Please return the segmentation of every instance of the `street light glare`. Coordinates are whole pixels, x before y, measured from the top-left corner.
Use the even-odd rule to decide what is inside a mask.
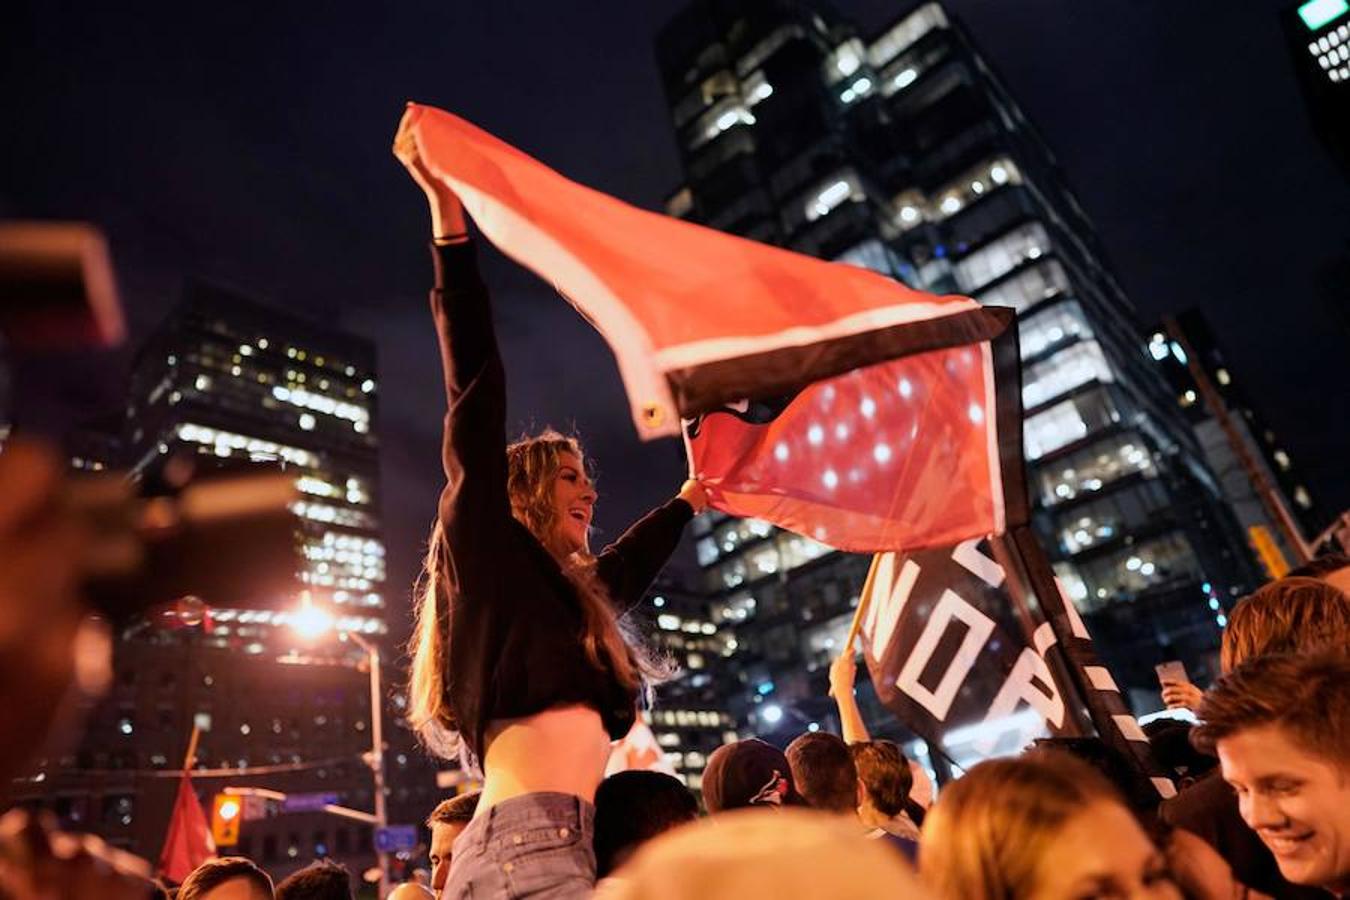
[[[313,605],[306,604],[294,613],[290,620],[291,627],[299,635],[308,641],[318,637],[333,628],[334,620],[332,615]]]

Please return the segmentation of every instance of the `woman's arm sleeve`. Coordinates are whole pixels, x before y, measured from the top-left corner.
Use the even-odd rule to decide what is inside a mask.
[[[448,246],[432,245],[437,280],[429,298],[440,349],[447,405],[443,431],[442,458],[447,481],[439,500],[438,514],[446,538],[453,572],[448,573],[462,595],[471,584],[495,584],[500,580],[492,575],[502,570],[510,523],[505,446],[505,375],[494,332],[489,295],[477,269],[474,247],[467,242]]]
[[[684,500],[675,498],[644,516],[597,557],[597,575],[607,588],[618,611],[622,613],[637,605],[676,548],[686,526],[693,516],[692,507]]]

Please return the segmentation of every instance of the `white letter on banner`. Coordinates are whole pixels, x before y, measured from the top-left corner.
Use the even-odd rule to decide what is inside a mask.
[[[951,558],[993,588],[999,587],[1005,579],[1005,572],[997,562],[981,553],[977,548],[982,539],[974,538],[961,543],[952,551]]]
[[[881,661],[891,640],[899,618],[920,572],[920,567],[910,559],[906,559],[897,579],[893,569],[898,554],[891,552],[879,556],[870,591],[870,600],[862,631],[873,658]],[[859,602],[867,602],[865,597]]]
[[[1008,678],[991,704],[986,721],[999,717],[1011,715],[1023,700],[1057,728],[1062,726],[1065,712],[1064,702],[1050,670],[1044,659],[1031,648],[1024,648]],[[1048,688],[1048,693],[1032,681],[1037,678]]]
[[[943,721],[961,685],[974,665],[980,652],[996,625],[992,620],[948,588],[943,593],[896,680],[896,686],[922,705],[939,721]],[[959,619],[970,627],[935,690],[930,691],[919,679],[953,619]]]

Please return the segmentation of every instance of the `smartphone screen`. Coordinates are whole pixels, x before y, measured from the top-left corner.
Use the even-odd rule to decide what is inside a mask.
[[[1184,665],[1181,661],[1172,660],[1155,665],[1155,671],[1160,683],[1175,682],[1185,682],[1189,681]]]

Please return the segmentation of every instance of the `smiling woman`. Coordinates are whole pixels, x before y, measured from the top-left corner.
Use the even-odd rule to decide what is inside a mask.
[[[483,788],[473,821],[453,845],[455,862],[442,896],[589,896],[596,876],[591,840],[595,795],[613,742],[624,737],[635,722],[639,697],[669,672],[628,630],[622,614],[638,603],[676,545],[688,520],[707,503],[701,486],[688,481],[678,496],[649,514],[598,555],[590,554],[588,536],[596,495],[579,442],[551,431],[506,446],[505,435],[505,380],[486,287],[479,276],[459,199],[426,168],[411,128],[419,110],[409,107],[394,151],[427,195],[432,212],[436,282],[430,301],[441,350],[447,402],[442,449],[446,480],[429,545],[411,646],[409,719],[433,750],[483,770]]]

